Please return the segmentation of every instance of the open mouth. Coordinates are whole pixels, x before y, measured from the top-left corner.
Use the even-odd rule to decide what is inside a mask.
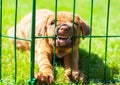
[[[71,47],[72,45],[72,38],[70,37],[61,36],[57,36],[56,41],[56,46],[59,47]]]

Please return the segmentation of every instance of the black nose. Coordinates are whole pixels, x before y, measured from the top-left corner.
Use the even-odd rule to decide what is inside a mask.
[[[59,29],[59,31],[69,31],[71,29],[67,26],[61,26]]]
[[[65,24],[62,24],[62,25],[58,27],[57,31],[58,33],[65,32],[69,32],[71,29],[71,27]]]

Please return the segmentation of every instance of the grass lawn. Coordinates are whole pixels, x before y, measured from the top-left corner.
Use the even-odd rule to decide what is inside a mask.
[[[107,80],[120,80],[120,37],[111,37],[108,40],[107,56],[106,61],[107,59],[106,66],[106,75],[104,74],[104,68],[105,50],[105,46],[106,38],[104,37],[100,38],[96,37],[91,39],[91,55],[89,58],[89,38],[83,39],[80,45],[79,52],[80,59],[79,64],[80,70],[85,74],[86,74],[87,79],[89,76],[90,81],[90,85],[100,85],[102,84],[98,81],[102,81],[104,78],[105,75]],[[0,82],[0,85],[13,85],[14,83],[14,56],[14,48],[11,44],[8,39],[3,37],[2,40],[2,82]],[[95,36],[102,36],[106,35],[106,26],[107,0],[94,0],[93,16],[92,35]],[[29,79],[30,72],[29,59],[29,54],[26,53],[19,50],[17,50],[17,85],[22,85],[26,84]],[[7,31],[10,27],[14,25],[14,20],[15,4],[15,0],[2,0],[3,2],[3,6],[2,27],[2,31],[3,35],[7,35]],[[120,23],[119,25],[120,19],[120,15],[119,8],[120,10],[119,0],[109,0],[111,1],[110,12],[110,17],[108,35],[112,36],[113,34],[114,36],[118,35],[120,36]],[[80,15],[89,25],[90,22],[90,6],[91,0],[76,0],[76,13]],[[31,11],[32,7],[32,0],[18,0],[18,17],[17,21],[19,22],[22,17],[26,14]],[[63,66],[59,63],[56,63],[55,69],[56,71],[55,80],[55,84],[53,85],[65,85],[64,70]],[[58,9],[59,11],[63,10],[68,11],[72,11],[73,5],[73,0],[58,0]],[[37,0],[37,6],[36,4],[37,9],[46,8],[46,9],[50,9],[54,11],[54,0]],[[120,84],[119,82],[115,84],[118,85]]]

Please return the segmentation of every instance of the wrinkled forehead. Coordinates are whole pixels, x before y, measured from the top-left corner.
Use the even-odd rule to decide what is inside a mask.
[[[73,14],[70,12],[58,12],[57,15],[57,21],[60,21],[69,22],[67,21],[72,22],[73,21]],[[79,16],[77,15],[74,16],[75,17],[74,20],[76,22],[80,21],[79,20]],[[51,15],[50,20],[55,20],[55,15],[53,13],[52,16]]]
[[[57,20],[60,21],[58,20],[63,21],[72,21],[72,13],[68,12],[58,12],[57,15]]]

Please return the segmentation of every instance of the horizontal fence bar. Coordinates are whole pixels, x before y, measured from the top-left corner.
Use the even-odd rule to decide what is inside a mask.
[[[110,35],[108,36],[73,36],[73,38],[91,38],[89,37],[94,38],[104,38],[108,37],[109,38],[120,37],[120,35],[116,36],[118,35]],[[34,38],[57,38],[54,36],[37,36]],[[16,39],[19,40],[31,41],[31,39],[21,38],[17,38],[17,36]],[[15,38],[15,37],[11,36],[4,35],[0,35],[1,36],[7,38]]]
[[[120,35],[116,36],[117,35],[112,35],[108,36],[73,36],[73,38],[91,38],[89,37],[94,38],[107,38],[105,37],[111,38],[116,37],[120,37]],[[34,37],[37,38],[57,38],[53,36],[37,36],[39,37]]]
[[[116,37],[120,37],[120,35],[116,36],[117,35],[112,35],[108,36],[73,36],[73,38],[91,38],[89,37],[94,38],[107,38],[105,37],[111,38]],[[57,38],[53,36],[37,36],[39,37],[34,37],[37,38]]]
[[[18,38],[16,37],[17,40],[22,40],[27,41],[31,41],[31,39],[22,38]],[[8,38],[14,38],[15,40],[15,37],[11,36],[4,35],[0,35],[3,37]]]
[[[105,37],[111,38],[116,37],[120,37],[120,35],[116,36],[117,35],[112,35],[108,36],[73,36],[76,38],[91,38],[89,37],[94,38],[107,38]]]
[[[56,36],[36,36],[38,37],[34,37],[37,38],[56,38]]]
[[[102,85],[106,84],[107,85],[109,85],[105,83],[113,83],[112,85],[115,85],[114,83],[119,83],[120,81],[120,79],[115,79],[117,80],[113,79],[113,80],[109,80],[103,81],[105,80],[101,81],[103,80],[99,81],[94,81],[94,83],[104,83],[104,84]],[[13,82],[8,82],[7,80],[3,79],[1,79],[1,82],[6,84],[9,85],[15,85],[15,83]],[[66,83],[68,82],[64,82],[64,85],[70,85],[72,83],[70,82]],[[61,82],[59,82],[59,85],[63,85],[63,83]],[[35,81],[37,79],[34,78],[33,80]],[[89,84],[87,83],[86,83],[87,85]],[[120,84],[115,84],[118,85]],[[28,85],[30,85],[29,83]],[[33,83],[33,85],[34,85],[34,84]],[[43,85],[44,85],[44,84],[43,83]],[[95,84],[95,85],[96,85],[97,84]],[[99,85],[100,84],[98,84],[98,85]]]

